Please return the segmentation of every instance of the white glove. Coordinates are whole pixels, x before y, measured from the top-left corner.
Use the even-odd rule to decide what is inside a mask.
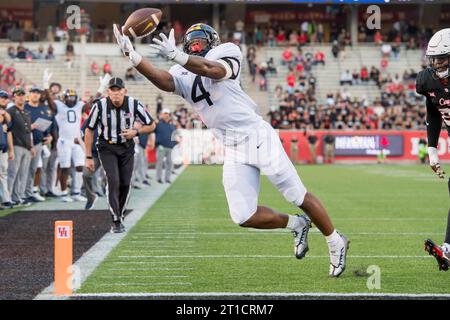
[[[439,163],[439,159],[437,149],[434,147],[428,147],[428,152],[430,165],[432,169],[436,174],[439,178],[444,179],[445,177],[445,173],[441,167]]]
[[[128,56],[134,67],[135,67],[141,62],[142,58],[142,56],[134,50],[133,46],[128,36],[122,34],[119,30],[116,24],[114,24],[113,27],[113,31],[116,38],[116,40],[124,55]]]
[[[108,73],[106,73],[103,77],[99,77],[100,86],[99,87],[96,91],[102,94],[104,94],[103,93],[107,87],[109,82],[111,78],[111,75]]]
[[[167,38],[165,34],[161,33],[159,35],[162,40],[154,38],[151,40],[157,44],[150,44],[151,48],[161,55],[166,57],[170,60],[175,62],[183,66],[186,64],[189,58],[189,55],[183,52],[176,47],[174,35],[174,29],[172,28],[169,34],[169,38]]]
[[[48,90],[50,86],[50,80],[52,76],[52,73],[50,73],[48,68],[47,67],[44,71],[43,78],[43,86],[44,90]]]

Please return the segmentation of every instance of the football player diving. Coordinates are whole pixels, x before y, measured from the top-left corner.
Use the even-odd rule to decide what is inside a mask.
[[[429,66],[418,74],[416,81],[416,92],[426,97],[426,101],[427,115],[426,119],[427,123],[428,150],[430,166],[439,178],[444,179],[446,175],[439,162],[438,152],[437,148],[442,125],[444,123],[450,137],[450,85],[449,81],[450,71],[450,28],[446,28],[435,33],[430,40],[427,47],[426,56],[429,62]],[[446,235],[443,245],[439,246],[429,239],[425,240],[425,249],[428,253],[436,258],[439,266],[439,270],[448,271],[450,264],[450,209],[448,213]],[[450,193],[450,178],[447,185]]]
[[[224,145],[223,183],[231,217],[234,222],[242,227],[262,229],[287,228],[294,234],[294,255],[299,259],[303,258],[308,250],[308,234],[312,221],[326,238],[330,257],[329,276],[339,277],[345,269],[349,240],[335,230],[326,210],[318,198],[306,190],[296,170],[284,150],[277,133],[257,112],[258,106],[240,87],[240,77],[243,55],[238,46],[232,43],[220,43],[219,35],[213,28],[201,22],[190,27],[184,36],[182,51],[176,46],[173,28],[168,37],[161,32],[160,39],[154,38],[151,46],[154,52],[171,60],[176,64],[167,71],[158,69],[148,60],[135,51],[128,37],[123,34],[115,24],[113,28],[116,39],[124,54],[128,56],[133,66],[159,89],[176,94],[184,98]],[[258,204],[261,172],[266,175],[273,185],[282,193],[286,200],[301,209],[306,215],[287,215]]]

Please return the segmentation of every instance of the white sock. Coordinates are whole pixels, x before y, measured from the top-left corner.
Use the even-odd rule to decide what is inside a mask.
[[[288,222],[286,228],[291,230],[295,230],[299,228],[301,224],[300,218],[298,216],[294,215],[288,215]]]
[[[78,194],[81,192],[81,188],[83,183],[83,172],[80,172],[76,171],[72,177],[73,177],[72,188],[72,190],[74,194]]]
[[[448,252],[450,252],[450,244],[446,243],[444,243],[442,247]]]
[[[334,230],[333,233],[328,236],[325,236],[328,246],[330,250],[334,250],[335,248],[340,247],[343,245],[343,241],[341,237],[337,232],[338,231]]]

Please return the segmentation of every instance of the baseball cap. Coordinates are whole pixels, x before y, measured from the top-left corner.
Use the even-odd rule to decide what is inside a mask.
[[[9,98],[9,94],[4,90],[1,90],[0,93],[0,98]]]
[[[167,108],[163,108],[161,112],[162,113],[166,113],[170,114],[172,112]]]
[[[108,88],[117,87],[123,89],[121,88],[125,88],[125,87],[124,83],[122,79],[117,77],[114,77],[110,79],[108,86]]]
[[[35,86],[32,86],[29,91],[30,92],[37,92],[41,93],[42,91],[39,87]]]
[[[14,96],[19,94],[23,94],[25,95],[26,93],[24,89],[25,88],[19,87],[17,87],[13,90],[12,95]]]

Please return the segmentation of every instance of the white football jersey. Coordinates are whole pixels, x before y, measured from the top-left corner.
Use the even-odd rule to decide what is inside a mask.
[[[245,136],[257,127],[257,124],[262,120],[261,116],[256,112],[258,108],[254,101],[244,92],[240,85],[240,77],[242,61],[242,54],[238,46],[232,43],[224,43],[212,49],[206,54],[205,58],[212,61],[223,60],[231,66],[232,71],[232,75],[229,79],[221,80],[217,80],[197,75],[187,70],[183,67],[179,65],[174,65],[169,71],[173,77],[175,84],[175,89],[174,93],[182,97],[190,103],[196,113],[198,113],[202,120],[208,128],[212,129],[221,139],[226,132],[227,138],[231,135]]]
[[[82,112],[82,108],[85,102],[79,101],[72,108],[60,101],[54,100],[57,107],[57,112],[55,118],[58,125],[59,133],[59,137],[63,139],[71,140],[81,137],[81,128]]]

